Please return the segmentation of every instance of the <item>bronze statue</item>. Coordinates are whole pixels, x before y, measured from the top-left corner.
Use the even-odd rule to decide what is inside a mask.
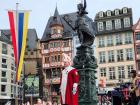
[[[64,19],[73,30],[76,31],[76,32],[78,35],[79,40],[82,46],[91,46],[92,45],[94,41],[94,37],[95,37],[91,30],[91,28],[89,28],[89,24],[88,24],[85,22],[86,18],[86,14],[88,14],[88,12],[86,10],[86,0],[84,0],[84,4],[81,3],[77,5],[78,10],[77,13],[77,20],[75,22],[75,27],[72,26],[68,20],[64,18]]]
[[[83,16],[84,14],[88,14],[88,12],[86,12],[86,0],[84,0],[84,6],[82,3],[78,4],[77,9],[78,7],[78,12],[77,12],[79,16]]]

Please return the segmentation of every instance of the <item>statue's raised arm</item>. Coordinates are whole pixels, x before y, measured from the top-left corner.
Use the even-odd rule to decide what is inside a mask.
[[[86,0],[84,0],[84,8],[83,9],[85,10],[87,5],[86,2]]]

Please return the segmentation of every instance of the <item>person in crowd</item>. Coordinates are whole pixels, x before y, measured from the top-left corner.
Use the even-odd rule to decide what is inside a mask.
[[[132,70],[131,72],[132,80],[132,86],[130,90],[131,96],[130,95],[131,99],[131,105],[138,105],[138,103],[140,99],[140,94],[139,83],[140,77],[138,75],[140,74],[137,74],[136,70]]]
[[[64,105],[78,105],[78,86],[79,78],[78,74],[77,69],[73,68],[71,65],[71,59],[67,54],[63,53],[62,55],[62,59],[64,64],[65,69],[62,71],[61,80],[60,79],[61,83],[60,87],[61,97],[61,104]]]

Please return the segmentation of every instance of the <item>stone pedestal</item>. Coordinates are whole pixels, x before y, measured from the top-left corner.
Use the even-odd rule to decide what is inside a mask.
[[[77,52],[73,62],[74,62],[74,67],[78,69],[79,77],[80,81],[79,79],[79,105],[97,105],[97,97],[96,80],[95,73],[96,73],[97,63],[95,57],[93,55],[93,49],[91,47],[87,46],[81,46],[77,48]]]

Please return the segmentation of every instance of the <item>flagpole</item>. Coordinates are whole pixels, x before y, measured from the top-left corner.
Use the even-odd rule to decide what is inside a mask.
[[[16,34],[18,39],[18,6],[19,6],[19,3],[16,3],[16,24],[15,25],[16,25]],[[16,88],[17,88],[17,92],[16,92],[16,105],[18,105],[18,82],[16,81]],[[18,64],[18,55],[17,55],[17,64]],[[17,46],[17,50],[18,50],[18,46]],[[17,67],[19,66],[17,65]],[[17,53],[17,54],[19,54]],[[18,43],[18,42],[17,43]],[[18,69],[18,68],[17,69]],[[18,71],[17,71],[18,72]]]

